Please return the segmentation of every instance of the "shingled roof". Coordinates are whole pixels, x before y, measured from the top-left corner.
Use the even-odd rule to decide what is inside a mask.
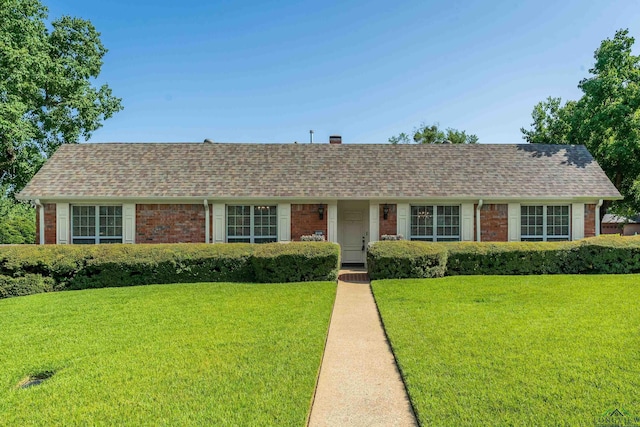
[[[584,146],[526,144],[422,145],[356,144],[148,143],[85,143],[62,145],[18,196],[23,199],[125,198],[130,199],[155,198],[310,198],[319,199],[486,198],[585,198],[620,199],[619,193]]]

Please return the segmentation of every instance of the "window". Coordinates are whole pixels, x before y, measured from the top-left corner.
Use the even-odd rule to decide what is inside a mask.
[[[227,241],[230,243],[242,242],[247,243],[265,243],[277,241],[277,210],[276,206],[256,206],[246,205],[242,206],[230,205],[227,208]]]
[[[521,206],[521,241],[563,241],[570,240],[570,210],[568,205],[554,205],[552,206],[542,205],[536,206]]]
[[[71,225],[72,235],[72,243],[77,244],[92,244],[115,243],[122,243],[122,206],[89,206],[79,205],[77,206],[72,206]]]
[[[411,206],[411,240],[436,241],[460,241],[460,206],[427,206]]]

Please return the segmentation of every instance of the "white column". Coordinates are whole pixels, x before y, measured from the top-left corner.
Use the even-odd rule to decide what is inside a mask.
[[[213,243],[225,243],[225,204],[218,203],[213,205],[213,228],[212,232],[213,236]]]
[[[474,203],[461,203],[461,241],[473,241],[474,221]]]
[[[520,203],[508,203],[508,241],[520,241],[521,235],[521,220]]]
[[[203,203],[205,211],[205,243],[209,243],[211,242],[210,235],[210,207],[206,198]]]
[[[327,222],[328,233],[327,240],[330,242],[338,243],[337,232],[337,220],[338,216],[337,203],[334,202],[327,205],[327,215],[328,215],[327,219],[328,223]]]
[[[69,227],[70,223],[69,210],[69,203],[56,203],[56,225],[57,233],[56,244],[69,244]]]
[[[136,204],[123,204],[123,243],[134,244],[135,242]]]
[[[291,240],[291,203],[281,203],[277,205],[278,225],[278,241],[287,242]]]
[[[573,203],[571,206],[571,213],[572,217],[571,226],[572,236],[572,240],[578,240],[584,238],[584,203]]]
[[[378,241],[380,237],[379,232],[379,203],[370,202],[369,211],[369,242],[373,242]]]

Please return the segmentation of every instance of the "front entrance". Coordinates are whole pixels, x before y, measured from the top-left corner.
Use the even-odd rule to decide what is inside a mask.
[[[368,240],[368,202],[338,202],[338,218],[339,240],[341,248],[341,256],[343,264],[360,264],[364,265],[366,261],[366,251]]]

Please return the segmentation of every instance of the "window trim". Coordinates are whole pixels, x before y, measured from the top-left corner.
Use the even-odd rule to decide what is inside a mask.
[[[520,241],[541,241],[545,242],[550,241],[572,241],[572,204],[521,204],[520,217],[520,230],[521,232]],[[542,215],[543,219],[542,229],[543,233],[542,235],[528,235],[522,234],[523,221],[522,220],[523,216],[522,211],[522,207],[542,207],[543,209]],[[568,211],[567,215],[568,221],[568,235],[549,235],[547,226],[548,224],[548,207],[567,207]]]
[[[278,204],[268,204],[229,204],[225,205],[225,243],[250,243],[252,244],[271,243],[278,241]],[[250,225],[250,236],[233,236],[229,235],[229,207],[249,207]],[[272,208],[274,211],[273,215],[268,216],[275,216],[275,234],[266,236],[255,234],[255,207],[261,207]],[[247,242],[230,242],[229,240],[250,240]],[[268,241],[262,242],[256,242],[256,239],[268,239]]]
[[[422,241],[443,242],[462,241],[462,206],[459,204],[409,204],[409,239],[413,241]],[[445,235],[437,235],[438,224],[437,222],[438,214],[438,207],[458,207],[458,234],[449,236]],[[431,235],[413,235],[412,230],[414,227],[413,220],[414,216],[412,212],[414,207],[422,207],[426,208],[431,207],[433,214],[433,219],[431,227]]]
[[[70,204],[69,207],[70,235],[70,244],[83,244],[81,243],[75,243],[75,240],[87,240],[85,241],[93,240],[93,242],[87,244],[103,244],[124,243],[124,207],[120,204],[101,204],[97,205],[91,204]],[[121,209],[120,215],[121,219],[121,236],[100,236],[100,207],[120,207]],[[78,236],[74,235],[74,207],[93,207],[95,210],[94,214],[95,220],[94,231],[94,235],[90,236]],[[120,242],[102,242],[102,240],[120,240]]]

